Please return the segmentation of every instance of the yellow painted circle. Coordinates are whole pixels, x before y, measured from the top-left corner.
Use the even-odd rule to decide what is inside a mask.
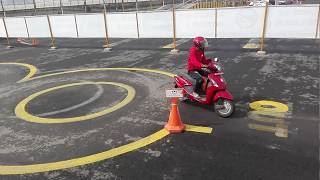
[[[121,155],[148,145],[154,142],[163,138],[169,134],[167,130],[162,129],[146,137],[131,143],[99,153],[94,154],[83,157],[55,162],[39,164],[21,165],[0,165],[0,175],[19,174],[24,174],[44,172],[69,168],[88,164],[104,160]],[[69,71],[54,73],[36,77],[33,77],[36,71],[35,67],[31,65],[27,65],[30,70],[30,74],[20,81],[29,81],[34,79],[38,79],[47,77],[60,75],[80,72],[97,71],[117,70],[138,71],[160,74],[171,77],[175,77],[175,74],[170,73],[158,70],[147,69],[139,68],[104,68],[86,69]],[[75,83],[56,87],[45,90],[34,94],[23,100],[26,100],[18,104],[15,110],[16,114],[23,111],[28,114],[25,110],[26,104],[36,97],[48,92],[54,90],[71,86],[76,84],[80,85],[85,83]],[[205,127],[190,125],[186,125],[185,131],[195,132],[202,133],[212,133],[213,129],[209,127]],[[118,83],[104,82],[94,82],[96,83],[109,84],[119,86],[124,88],[129,92],[133,93],[132,98],[134,97],[135,92],[133,88],[132,91],[127,89],[130,89],[132,87],[122,84]],[[129,95],[126,97],[129,98]],[[45,121],[48,122],[48,119]],[[61,120],[58,122],[61,123]],[[23,64],[16,64],[21,65]],[[119,109],[120,107],[116,108]],[[28,64],[23,65],[24,66]]]
[[[68,84],[64,85],[50,88],[45,90],[40,91],[31,95],[23,100],[16,106],[15,111],[16,116],[26,121],[37,123],[67,123],[87,120],[102,116],[117,110],[123,107],[132,101],[135,95],[135,89],[130,86],[121,83],[109,82],[80,82],[82,83],[78,83]],[[82,116],[67,118],[50,118],[38,117],[31,114],[26,111],[26,106],[30,101],[39,96],[50,92],[56,90],[69,87],[76,86],[84,85],[88,85],[89,84],[96,84],[111,85],[121,87],[127,90],[128,93],[125,99],[124,99],[119,103],[111,107],[95,113]]]
[[[250,108],[251,108],[257,111],[261,111],[278,112],[288,112],[289,109],[288,106],[282,103],[277,102],[273,101],[266,100],[262,100],[260,101],[256,101],[252,103],[249,104]],[[268,107],[269,106],[271,107]]]
[[[15,65],[24,67],[29,69],[29,71],[28,75],[27,75],[22,79],[19,81],[18,82],[18,83],[29,80],[32,77],[36,74],[37,70],[38,69],[34,66],[29,64],[22,63],[8,62],[3,62],[5,63],[0,63],[0,65]]]

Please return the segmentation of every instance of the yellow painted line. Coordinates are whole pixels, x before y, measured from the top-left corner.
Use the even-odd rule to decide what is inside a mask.
[[[272,123],[276,125],[276,127],[272,126],[262,125],[251,123],[247,124],[250,129],[254,129],[260,131],[271,132],[275,134],[275,136],[285,138],[289,137],[288,136],[288,126],[284,120],[285,116],[289,109],[290,108],[286,105],[278,102],[263,100],[261,101],[256,101],[252,103],[249,104],[250,108],[254,109],[256,111],[252,111],[248,113],[248,117],[253,120],[261,122],[270,123]]]
[[[70,168],[78,166],[85,165],[93,163],[104,160],[124,154],[130,152],[148,145],[157,141],[169,135],[168,131],[164,129],[159,131],[146,137],[131,143],[109,150],[99,153],[83,157],[55,162],[49,163],[40,164],[24,165],[0,165],[0,175],[26,174],[33,173],[45,172]],[[186,125],[187,128],[186,131],[200,132],[207,133],[211,133],[212,129],[211,128],[201,127],[190,125]]]
[[[138,68],[90,68],[86,69],[83,69],[67,71],[55,73],[39,76],[28,79],[31,80],[37,79],[54,76],[67,74],[74,73],[82,72],[97,71],[105,71],[120,70],[133,71],[137,71],[148,72],[160,74],[165,75],[170,77],[174,77],[176,74],[171,73],[159,70],[152,69]]]
[[[176,41],[176,46],[178,46],[190,40],[188,39],[181,39]],[[172,49],[174,47],[173,43],[169,43],[171,44],[168,44],[164,46],[160,47],[163,48]]]
[[[284,117],[285,119],[285,113],[270,112],[266,111],[250,111],[248,114],[248,116],[249,118],[254,120],[257,121],[269,123],[275,123],[275,124],[279,123],[283,123],[285,122]]]
[[[256,49],[260,48],[260,39],[252,38],[254,39],[250,39],[243,47],[245,49]]]
[[[272,126],[261,125],[252,123],[249,123],[248,126],[250,129],[254,129],[259,131],[272,132],[272,133],[276,132],[276,128]]]
[[[55,87],[40,91],[31,95],[23,100],[17,105],[15,109],[15,113],[17,117],[26,121],[37,123],[48,123],[46,124],[55,123],[66,123],[82,121],[96,118],[107,114],[117,110],[123,107],[132,101],[135,95],[135,89],[130,86],[121,83],[109,82],[83,82],[79,83],[76,83],[63,85]],[[89,84],[95,84],[112,85],[121,87],[127,90],[128,93],[125,99],[124,99],[119,103],[111,107],[95,113],[82,116],[67,118],[50,118],[38,117],[31,114],[26,111],[26,107],[29,102],[39,96],[59,89],[71,87],[74,86],[87,85]]]
[[[286,113],[280,112],[264,111],[251,111],[250,110],[249,115],[254,115],[269,116],[279,118],[285,118],[286,115],[284,114]]]
[[[100,161],[127,153],[134,150],[141,148],[157,141],[163,138],[169,134],[165,129],[159,131],[144,138],[128,144],[109,150],[99,153],[83,157],[67,160],[50,163],[39,164],[25,165],[20,165],[8,166],[0,165],[0,175],[19,174],[36,173],[64,169],[89,164]]]
[[[186,127],[185,131],[196,132],[201,133],[205,133],[209,134],[212,133],[213,129],[209,127],[205,127],[190,125],[186,125]]]
[[[0,63],[0,65],[14,65],[21,66],[25,67],[29,69],[29,71],[28,75],[24,77],[24,78],[19,81],[18,82],[18,83],[21,82],[25,81],[29,79],[35,75],[37,71],[37,68],[35,66],[28,64],[23,63],[7,62],[3,62],[5,63]]]
[[[265,117],[261,117],[256,114],[257,115],[249,114],[248,117],[253,120],[260,122],[271,123],[277,124],[278,123],[283,123],[286,121],[283,119],[279,118]]]
[[[273,133],[278,137],[284,138],[288,138],[288,126],[284,124],[276,124],[276,127],[264,125],[255,124],[253,123],[249,123],[248,126],[250,129],[254,129],[255,130],[269,132]]]
[[[173,43],[166,45],[161,47],[161,48],[165,48],[172,49],[173,47]]]
[[[121,155],[148,145],[157,141],[163,138],[169,134],[165,129],[159,131],[144,138],[134,142],[109,150],[99,153],[83,157],[72,159],[49,163],[40,164],[20,165],[0,165],[0,175],[19,174],[23,174],[44,172],[63,169],[89,164],[100,161],[104,160]],[[106,82],[84,82],[80,83],[76,83],[59,86],[51,88],[41,91],[29,96],[18,104],[15,110],[16,114],[21,118],[27,117],[27,119],[31,118],[33,121],[40,117],[31,116],[25,109],[25,106],[33,99],[43,94],[59,89],[78,85],[89,84],[106,84],[119,86],[124,88],[128,90],[128,95],[126,98],[128,102],[121,104],[123,106],[129,102],[130,98],[133,98],[135,93],[134,89],[129,86],[120,83]],[[74,73],[79,72],[99,71],[112,70],[119,70],[138,71],[156,73],[164,75],[171,77],[175,77],[175,74],[158,70],[147,69],[141,68],[101,68],[85,69],[62,72],[33,77],[36,72],[36,68],[34,66],[21,63],[8,63],[11,64],[20,65],[30,68],[30,73],[20,82],[30,80],[37,79],[59,75]],[[211,133],[213,128],[205,127],[201,127],[190,125],[186,125],[186,131],[205,133]],[[51,122],[51,123],[57,120],[61,123],[63,119],[54,119],[46,118],[44,119],[40,119],[41,123],[46,122],[46,123]],[[102,115],[108,110],[106,109],[96,114],[91,114],[86,118],[93,118]],[[74,120],[85,120],[84,116],[82,117],[74,117],[79,119],[72,119]],[[114,110],[117,108],[121,108],[119,103]],[[64,118],[64,120],[68,119],[70,120],[73,118]]]
[[[259,48],[259,44],[252,43],[248,43],[244,45],[243,48],[246,49],[258,49]]]
[[[251,108],[257,111],[261,111],[276,112],[288,112],[289,109],[288,106],[282,103],[276,102],[274,101],[262,100],[260,101],[256,101],[252,103],[249,104],[250,108]],[[267,106],[272,106],[270,107],[265,107]]]

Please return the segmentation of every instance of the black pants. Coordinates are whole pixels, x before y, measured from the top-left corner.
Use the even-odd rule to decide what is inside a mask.
[[[196,83],[193,87],[194,88],[194,92],[199,93],[201,89],[201,86],[203,82],[202,75],[200,75],[204,73],[200,70],[196,70],[194,71],[190,71],[189,70],[188,75],[194,79],[195,79]]]

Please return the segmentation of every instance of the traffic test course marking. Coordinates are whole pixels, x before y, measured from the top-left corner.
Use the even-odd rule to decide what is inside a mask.
[[[245,49],[256,49],[260,48],[260,39],[251,39],[242,47]]]
[[[162,129],[146,137],[131,143],[99,153],[83,157],[72,159],[55,162],[39,164],[21,165],[0,165],[0,175],[17,174],[23,174],[43,172],[58,170],[79,166],[88,164],[104,160],[141,148],[159,140],[169,135],[169,132],[164,129]],[[43,123],[47,120],[53,122],[58,119],[49,118],[39,119],[39,117],[34,116],[25,111],[25,105],[33,99],[43,94],[59,89],[74,86],[79,86],[85,84],[102,84],[119,86],[125,88],[128,92],[127,97],[119,104],[107,109],[100,112],[86,116],[75,117],[71,118],[59,118],[60,123],[64,123],[73,122],[81,120],[85,120],[104,115],[111,112],[116,110],[128,104],[133,98],[135,93],[133,88],[124,84],[111,82],[84,82],[82,83],[78,83],[68,84],[51,88],[35,93],[18,103],[15,110],[19,118],[33,120],[32,122],[38,122]],[[93,71],[119,70],[136,71],[155,73],[171,77],[175,77],[175,74],[158,70],[139,68],[99,68],[74,70],[33,77],[37,71],[37,68],[31,65],[22,63],[0,63],[0,65],[16,65],[26,67],[29,69],[29,74],[18,82],[18,83],[30,81],[36,79],[73,73]],[[204,133],[212,133],[213,129],[209,127],[205,127],[190,125],[186,125],[185,131]]]
[[[135,89],[130,86],[121,83],[109,82],[80,82],[82,83],[78,83],[68,84],[64,85],[50,88],[45,90],[40,91],[31,95],[23,100],[16,106],[15,111],[16,116],[21,119],[31,122],[38,123],[67,123],[87,120],[102,116],[117,110],[130,103],[133,99],[135,95]],[[110,85],[117,86],[123,88],[127,90],[127,94],[126,98],[121,101],[121,102],[111,107],[98,112],[82,116],[67,118],[48,118],[35,116],[27,112],[26,109],[27,104],[34,99],[39,96],[50,92],[56,90],[69,87],[76,86],[85,85],[89,85],[87,84],[100,85]]]
[[[189,39],[181,39],[176,41],[176,46],[178,46],[189,41]],[[164,46],[160,47],[162,48],[165,48],[170,49],[174,48],[174,47],[173,43],[169,43],[171,44],[168,44]]]
[[[275,134],[275,136],[283,138],[288,138],[288,125],[284,118],[289,113],[290,115],[289,107],[285,104],[279,102],[264,100],[259,100],[261,101],[256,101],[249,104],[249,107],[254,110],[249,112],[248,113],[248,118],[257,122],[253,123],[249,123],[248,126],[249,129],[254,129],[259,131],[270,132]],[[261,124],[261,122],[266,123],[268,124]]]

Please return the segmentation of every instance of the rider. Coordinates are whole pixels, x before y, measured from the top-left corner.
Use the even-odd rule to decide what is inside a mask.
[[[201,69],[203,68],[207,68],[211,60],[206,58],[204,52],[207,47],[208,47],[208,43],[206,39],[204,37],[198,36],[200,37],[195,37],[193,40],[193,46],[190,48],[189,53],[188,64],[188,68],[187,66],[189,76],[191,76],[194,80],[195,78],[196,84],[194,85],[194,89],[193,96],[198,97],[199,97],[198,92],[198,90],[200,90],[202,82],[202,75],[205,75],[205,72]]]

